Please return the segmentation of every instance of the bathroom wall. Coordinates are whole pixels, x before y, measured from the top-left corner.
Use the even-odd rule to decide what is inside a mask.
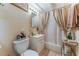
[[[23,30],[23,32],[24,30],[27,36],[30,34],[30,30],[29,32],[31,25],[31,18],[30,14],[29,14],[25,12],[10,4],[5,4],[4,6],[0,6],[0,55],[16,55],[15,51],[14,50],[12,42],[16,39],[16,35],[21,31]]]

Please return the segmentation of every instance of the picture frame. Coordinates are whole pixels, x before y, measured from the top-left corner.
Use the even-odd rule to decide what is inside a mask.
[[[10,3],[13,5],[22,10],[26,12],[28,12],[28,3]]]

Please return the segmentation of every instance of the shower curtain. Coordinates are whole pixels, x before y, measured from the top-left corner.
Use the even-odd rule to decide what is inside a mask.
[[[67,22],[68,12],[68,8],[61,8],[63,9],[58,9],[53,11],[53,15],[55,19],[55,20],[60,28],[61,29],[64,31],[65,34],[67,30]]]

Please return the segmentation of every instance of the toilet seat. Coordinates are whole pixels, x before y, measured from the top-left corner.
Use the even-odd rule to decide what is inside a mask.
[[[22,52],[21,56],[39,56],[39,55],[36,51],[28,49],[29,50],[26,50],[23,54]]]

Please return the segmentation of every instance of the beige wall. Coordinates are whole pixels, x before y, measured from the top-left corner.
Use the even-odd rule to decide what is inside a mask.
[[[15,55],[15,52],[12,46],[14,46],[12,44],[13,40],[15,40],[17,33],[21,31],[23,29],[27,35],[28,36],[29,35],[29,31],[31,24],[30,25],[31,17],[31,16],[23,11],[17,8],[12,5],[8,4],[6,4],[2,7],[1,5],[0,8],[0,55]]]

